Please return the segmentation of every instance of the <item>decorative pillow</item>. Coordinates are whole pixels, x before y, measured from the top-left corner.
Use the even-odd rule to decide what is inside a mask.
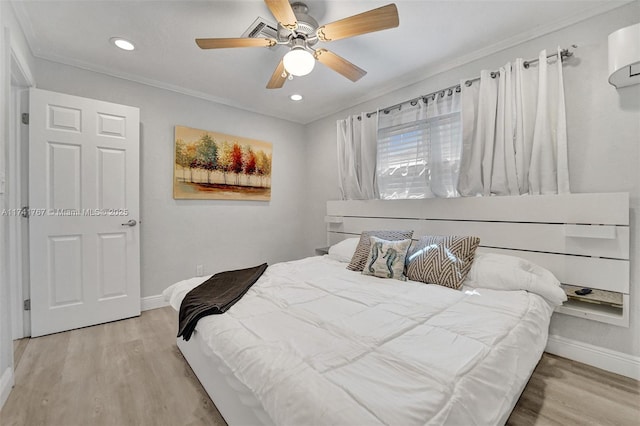
[[[359,238],[349,238],[342,241],[330,247],[328,251],[328,257],[334,260],[341,262],[348,263],[352,258],[357,246],[359,242]]]
[[[514,256],[489,253],[484,253],[477,256],[463,284],[470,287],[500,290],[523,290],[540,295],[553,305],[560,305],[568,299],[557,278],[548,270],[530,261]]]
[[[407,239],[411,239],[414,231],[363,231],[361,234],[359,243],[352,258],[350,263],[346,268],[353,271],[362,271],[365,265],[370,249],[370,237],[373,236],[384,239],[388,241],[397,241]]]
[[[390,241],[372,236],[370,239],[370,251],[364,268],[362,273],[366,275],[372,275],[382,278],[392,278],[404,281],[407,279],[404,273],[405,259],[410,245],[412,241],[411,239],[406,239],[398,241]]]
[[[460,288],[472,265],[476,248],[481,240],[477,237],[467,236],[423,236],[408,255],[407,277],[411,280],[440,285],[456,289]]]

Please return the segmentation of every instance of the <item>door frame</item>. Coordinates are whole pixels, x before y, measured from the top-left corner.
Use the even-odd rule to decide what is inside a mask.
[[[21,123],[21,114],[29,112],[29,100],[28,89],[35,86],[35,81],[26,62],[16,48],[12,44],[10,48],[11,64],[10,89],[10,99],[8,100],[9,136],[5,154],[6,192],[6,209],[20,208],[28,204],[28,126]],[[29,269],[28,220],[18,215],[7,215],[6,263],[10,294],[12,340],[30,336],[30,319],[29,312],[24,310],[23,301],[29,298],[29,284],[28,273]]]

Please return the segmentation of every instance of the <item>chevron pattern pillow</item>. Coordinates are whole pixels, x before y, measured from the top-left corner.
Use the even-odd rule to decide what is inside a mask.
[[[370,250],[371,245],[370,242],[370,237],[373,236],[389,241],[397,241],[407,239],[411,239],[414,231],[363,231],[361,234],[359,243],[355,251],[350,263],[347,267],[349,270],[362,272],[365,266]]]
[[[408,256],[407,277],[411,280],[440,285],[459,290],[472,265],[476,249],[480,241],[479,237],[467,236],[422,236],[412,249]]]

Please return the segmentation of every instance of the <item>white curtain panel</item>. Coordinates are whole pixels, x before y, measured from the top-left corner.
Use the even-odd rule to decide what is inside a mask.
[[[479,83],[474,82],[469,88],[461,82],[462,92],[463,148],[458,186],[459,193],[464,196],[490,195],[549,194],[570,193],[568,167],[567,142],[562,64],[559,59],[548,60],[546,49],[539,53],[539,62],[525,69],[522,58],[499,68],[499,76],[492,78],[489,71],[482,71]]]
[[[342,199],[374,199],[378,198],[376,178],[377,132],[377,114],[372,114],[369,118],[365,112],[358,116],[354,115],[337,121],[338,177]]]

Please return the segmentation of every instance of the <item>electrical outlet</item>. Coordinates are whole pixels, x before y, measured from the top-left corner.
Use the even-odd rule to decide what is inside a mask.
[[[204,270],[203,265],[199,264],[197,265],[196,266],[196,274],[199,278],[200,277],[204,275]]]

